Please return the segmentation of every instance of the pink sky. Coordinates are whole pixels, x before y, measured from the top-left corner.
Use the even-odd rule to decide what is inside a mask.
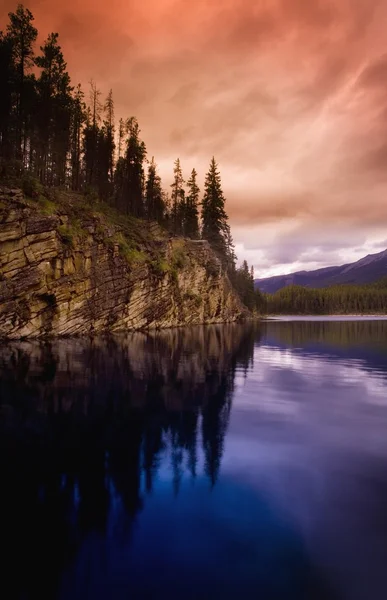
[[[33,13],[42,39],[51,31],[58,31],[73,82],[87,84],[92,77],[105,95],[113,87],[117,116],[137,116],[149,154],[157,159],[165,188],[171,181],[174,159],[179,156],[187,179],[193,166],[200,172],[201,186],[210,158],[215,155],[220,168],[237,254],[254,265],[257,276],[343,263],[387,248],[387,2],[379,0],[184,0],[69,0],[62,2],[32,0],[24,3]],[[0,0],[0,28],[5,27],[7,11],[16,9],[15,1]]]

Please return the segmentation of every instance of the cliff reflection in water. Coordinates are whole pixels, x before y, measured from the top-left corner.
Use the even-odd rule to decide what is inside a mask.
[[[100,338],[11,343],[0,347],[0,504],[1,598],[71,600],[114,600],[161,598],[192,600],[216,598],[264,598],[268,600],[364,600],[385,597],[386,532],[384,514],[386,495],[387,359],[387,322],[317,322],[310,321],[215,326]]]
[[[183,475],[194,479],[197,475],[199,450],[203,461],[202,469],[210,486],[214,486],[221,466],[224,438],[228,424],[236,367],[246,369],[252,359],[254,342],[259,334],[256,328],[229,326],[164,331],[153,334],[137,333],[125,336],[93,339],[59,340],[48,343],[20,342],[2,346],[0,353],[1,382],[0,387],[0,462],[3,506],[0,517],[3,534],[0,544],[7,558],[4,572],[10,576],[16,597],[23,596],[23,586],[28,584],[29,593],[42,595],[42,580],[46,596],[54,598],[61,574],[87,533],[95,531],[107,532],[109,511],[113,503],[122,507],[127,529],[141,509],[158,476],[162,457],[169,456],[173,492],[178,495]]]

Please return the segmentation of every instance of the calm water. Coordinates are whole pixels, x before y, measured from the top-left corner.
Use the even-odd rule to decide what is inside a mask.
[[[387,597],[387,321],[270,322],[259,326],[226,326],[173,330],[151,335],[139,334],[109,338],[14,343],[0,347],[0,573],[0,598],[80,600],[179,599],[382,600]]]

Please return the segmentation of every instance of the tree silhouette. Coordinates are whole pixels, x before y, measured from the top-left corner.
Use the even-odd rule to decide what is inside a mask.
[[[187,181],[188,191],[186,202],[184,220],[184,233],[188,238],[199,239],[199,212],[198,208],[199,202],[199,196],[200,190],[197,184],[197,172],[193,168],[190,179]]]
[[[153,156],[148,168],[148,173],[146,183],[145,201],[146,203],[146,213],[148,218],[158,221],[160,223],[164,223],[165,208],[166,210],[161,183],[161,179],[157,172],[157,166]]]
[[[33,88],[34,78],[30,73],[34,63],[34,45],[38,34],[37,30],[33,25],[34,17],[30,11],[19,4],[15,13],[9,13],[10,22],[7,27],[7,35],[11,43],[14,66],[15,84],[14,90],[15,94],[15,99],[13,108],[15,116],[15,128],[16,158],[20,160],[23,168],[25,165],[29,117],[31,113],[31,107],[27,100],[31,98],[31,88]]]
[[[171,209],[171,222],[173,231],[178,234],[182,234],[184,230],[185,200],[184,181],[179,157],[174,162],[174,180],[171,186],[172,190],[171,197],[172,204]]]
[[[204,195],[202,203],[202,211],[201,215],[202,221],[202,237],[208,241],[221,260],[225,268],[229,268],[233,262],[233,245],[228,222],[228,217],[225,210],[225,200],[221,184],[221,179],[217,164],[214,157],[211,161],[209,170],[205,178]]]

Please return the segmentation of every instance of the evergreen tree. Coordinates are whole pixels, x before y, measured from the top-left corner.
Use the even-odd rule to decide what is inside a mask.
[[[78,191],[81,187],[81,163],[82,145],[81,143],[83,126],[86,118],[86,108],[84,100],[84,94],[79,83],[73,96],[71,116],[71,188]]]
[[[98,128],[97,133],[96,161],[95,170],[95,178],[97,187],[98,195],[102,198],[106,200],[109,198],[111,190],[110,178],[111,154],[111,141],[106,122],[104,122],[102,127]]]
[[[119,121],[118,140],[118,159],[120,159],[122,155],[122,152],[124,144],[125,137],[128,131],[127,130],[127,122],[125,122],[121,117]]]
[[[36,171],[42,182],[52,185],[60,185],[65,182],[68,153],[70,149],[71,121],[73,106],[72,89],[70,85],[70,79],[61,49],[58,43],[58,33],[51,33],[41,48],[42,55],[36,58],[36,65],[42,70],[37,83],[38,96],[37,101],[37,142]]]
[[[149,165],[146,178],[144,168],[146,148],[140,137],[140,130],[136,117],[119,121],[117,156],[115,161],[115,130],[113,94],[111,89],[103,106],[100,100],[101,93],[91,80],[90,101],[86,110],[82,87],[72,88],[57,33],[51,33],[41,47],[41,54],[35,59],[34,46],[37,36],[31,12],[19,4],[15,13],[9,13],[10,20],[5,35],[0,31],[0,173],[5,173],[10,164],[12,174],[27,170],[38,176],[45,185],[54,186],[66,185],[74,190],[93,187],[103,199],[115,202],[118,209],[132,215],[156,220],[175,232],[195,239],[199,237],[199,190],[196,170],[192,169],[186,196],[180,160],[176,159],[174,166],[174,180],[171,186],[171,199],[163,190],[154,157]],[[249,273],[247,263],[237,270],[235,253],[217,164],[213,157],[206,177],[201,216],[203,238],[208,240],[247,305],[251,306],[251,296],[253,289],[253,272]],[[37,77],[31,70],[37,66]]]
[[[146,202],[146,213],[149,219],[153,219],[161,223],[163,222],[165,210],[163,191],[161,185],[161,179],[157,172],[157,166],[153,156],[148,169],[148,175],[146,183],[146,192],[145,196]]]
[[[29,74],[34,64],[34,45],[37,38],[37,30],[33,25],[34,17],[30,11],[19,4],[15,13],[9,13],[10,22],[7,27],[8,37],[11,43],[12,49],[12,56],[14,65],[15,85],[15,100],[14,100],[16,144],[16,156],[21,162],[23,168],[26,152],[27,140],[28,130],[27,132],[28,115],[32,112],[31,107],[27,102],[28,96],[30,96],[34,78]]]
[[[225,224],[226,254],[226,262],[227,270],[228,274],[232,276],[235,271],[237,258],[235,253],[235,249],[230,227],[227,221]]]
[[[171,186],[172,190],[171,197],[172,202],[171,211],[171,223],[173,231],[178,234],[182,234],[184,229],[185,196],[185,192],[183,187],[184,181],[179,158],[176,158],[174,165],[174,180]]]
[[[144,172],[143,165],[146,155],[146,148],[144,142],[139,138],[140,131],[137,119],[133,116],[128,123],[128,127],[129,137],[127,143],[126,157],[127,177],[126,194],[129,212],[135,216],[140,217],[144,215],[144,204],[143,200],[144,190]]]
[[[200,190],[197,184],[197,173],[194,168],[191,173],[191,176],[187,183],[188,189],[188,194],[186,200],[184,230],[185,236],[195,239],[199,239],[199,213],[198,209],[199,201],[199,196]]]
[[[108,176],[109,184],[112,185],[114,178],[114,162],[115,144],[114,140],[115,136],[114,113],[114,107],[113,94],[112,90],[110,90],[105,103],[105,115],[106,115],[104,124],[106,131],[106,140],[108,160]]]
[[[137,119],[134,116],[127,121],[128,137],[126,144],[125,158],[120,158],[117,162],[115,177],[115,193],[117,206],[124,212],[140,217],[144,216],[145,210],[144,202],[145,190],[145,181],[143,163],[146,156],[146,148],[144,142],[140,140],[140,131]]]
[[[232,272],[231,280],[242,301],[247,308],[252,311],[256,309],[256,296],[254,288],[254,284],[253,267],[249,268],[246,260],[244,260],[241,266]]]
[[[1,86],[0,101],[0,157],[3,161],[2,169],[6,169],[5,161],[10,161],[13,156],[13,151],[15,148],[15,122],[13,112],[13,101],[14,91],[15,71],[13,59],[13,54],[12,41],[10,37],[0,32],[0,82]]]
[[[86,117],[86,124],[84,130],[83,148],[84,160],[85,182],[88,187],[93,187],[97,189],[99,181],[97,169],[98,157],[98,144],[100,137],[99,125],[101,120],[101,116],[102,106],[100,100],[101,91],[97,89],[95,82],[92,80],[90,83],[90,104],[87,110]]]
[[[296,285],[292,285],[281,289],[273,294],[260,294],[263,299],[261,311],[267,314],[349,314],[357,313],[362,314],[385,314],[387,309],[387,277],[374,283],[360,285],[352,284],[343,284],[320,289],[306,288]]]
[[[125,199],[124,194],[125,194],[126,176],[127,171],[125,157],[119,157],[116,164],[115,168],[114,177],[114,201],[115,205],[120,211],[124,212],[128,212],[127,207],[125,203]]]
[[[228,217],[225,211],[225,200],[221,185],[221,179],[215,158],[212,158],[209,170],[205,179],[205,189],[202,204],[202,237],[208,241],[221,260],[225,268],[229,268],[234,262],[234,249],[228,221]]]
[[[98,127],[98,122],[92,126],[92,132],[96,131],[96,145],[95,150],[96,159],[93,178],[100,197],[107,200],[113,196],[114,172],[114,155],[115,147],[114,136],[115,132],[114,121],[114,105],[112,91],[110,91],[104,105],[104,119],[102,127]],[[93,100],[95,103],[95,89],[93,92]],[[94,135],[91,140],[94,141]]]

